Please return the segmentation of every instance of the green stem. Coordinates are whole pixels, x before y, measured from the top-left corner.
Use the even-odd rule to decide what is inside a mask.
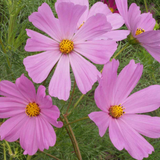
[[[41,152],[57,160],[61,160],[56,157],[52,155],[39,150]]]
[[[13,156],[13,153],[11,148],[9,144],[6,140],[4,140],[7,146],[9,151],[9,155],[12,156]]]
[[[144,1],[146,12],[148,12],[148,9],[146,0],[144,0]]]
[[[129,43],[127,43],[116,55],[112,58],[111,58],[110,62],[111,61],[116,58],[119,54],[129,46]]]
[[[6,158],[6,152],[5,143],[3,141],[3,146],[4,156],[4,160],[8,160]]]
[[[74,84],[71,96],[69,104],[67,108],[66,115],[68,114],[68,111],[72,101],[75,89],[76,83],[75,79],[74,81]]]
[[[70,115],[72,111],[76,108],[79,103],[85,95],[86,94],[82,94],[81,96],[76,103],[72,109],[68,114],[69,115]]]
[[[78,153],[77,156],[79,160],[82,160],[81,154],[79,148],[78,144],[73,131],[70,125],[69,126],[69,122],[67,118],[67,117],[64,116],[64,118],[67,124],[68,124],[68,128],[69,128],[71,134],[75,144],[77,152]]]
[[[77,154],[78,154],[76,149],[74,141],[67,127],[66,126],[68,125],[64,125],[66,130],[68,135],[69,135],[71,141],[75,152],[77,156]],[[64,124],[64,122],[62,118],[60,116],[60,119],[63,123]]]
[[[30,160],[32,156],[28,155],[26,160]]]
[[[88,117],[85,117],[81,118],[77,120],[71,122],[63,126],[64,127],[68,126],[69,125],[83,120],[88,119],[90,118]]]

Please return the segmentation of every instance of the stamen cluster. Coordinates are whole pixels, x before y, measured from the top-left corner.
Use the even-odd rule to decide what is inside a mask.
[[[59,45],[59,50],[60,48],[61,53],[68,54],[74,49],[74,46],[72,41],[67,39],[65,39],[61,41]]]
[[[29,103],[25,109],[26,114],[30,117],[35,117],[39,115],[40,113],[40,109],[38,104],[34,102],[30,103]]]
[[[122,116],[125,112],[122,110],[124,110],[123,106],[119,105],[113,105],[115,106],[111,106],[109,110],[109,114],[114,118],[118,118]]]

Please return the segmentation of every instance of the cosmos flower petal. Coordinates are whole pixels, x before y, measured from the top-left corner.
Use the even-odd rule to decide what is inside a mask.
[[[156,23],[155,19],[153,18],[151,13],[144,13],[142,14],[141,14],[137,21],[137,28],[141,28],[145,30],[145,31],[149,31],[153,30]]]
[[[57,0],[56,4],[55,2],[55,8],[57,12],[57,7],[59,3],[66,2],[71,2],[75,4],[75,5],[79,4],[77,5],[83,5],[84,7],[84,4],[87,8],[80,18],[77,24],[77,28],[79,28],[79,27],[83,22],[87,20],[89,9],[89,5],[88,0]]]
[[[28,102],[27,101],[23,96],[22,94],[21,96],[21,94],[18,90],[16,85],[15,84],[11,82],[6,80],[2,80],[1,82],[0,80],[0,95],[10,97],[13,99],[13,98],[17,101],[22,102],[20,103],[24,102]]]
[[[148,115],[143,115],[131,114],[127,115],[129,114],[123,114],[125,115],[121,117],[125,122],[129,124],[129,126],[130,126],[134,129],[139,133],[145,136],[152,138],[159,138],[160,136],[160,118],[158,117],[152,117]]]
[[[56,50],[58,51],[48,51],[35,55],[29,56],[25,58],[24,58],[23,62],[27,71],[29,75],[32,79],[34,82],[39,83],[43,82],[47,77],[49,74],[51,70],[57,62],[59,59],[61,55],[60,51]]]
[[[26,114],[25,113],[21,113],[21,114],[16,115],[5,121],[0,127],[0,132],[1,140],[5,139],[6,140],[10,142],[16,141],[20,136],[21,128],[24,124],[27,118]]]
[[[86,40],[90,40],[96,38],[101,35],[112,29],[111,23],[107,22],[106,16],[102,14],[99,13],[97,14],[96,15],[89,18],[87,20],[84,24],[75,34],[73,38],[73,40],[75,43],[76,45],[79,42],[84,42]]]
[[[153,146],[150,145],[142,136],[138,134],[138,132],[133,129],[130,125],[121,119],[119,121],[119,125],[121,128],[122,134],[125,141],[125,148],[133,158],[140,160],[141,160],[145,157],[146,159],[150,153],[151,154],[154,150]]]
[[[115,14],[111,14],[107,16],[107,21],[111,23],[112,29],[112,30],[117,29],[121,27],[122,27],[123,23],[124,25],[124,20],[122,16],[120,14],[114,13]]]
[[[128,20],[130,28],[129,28],[131,31],[134,37],[136,31],[138,27],[138,24],[141,12],[140,9],[141,8],[134,3],[132,3],[129,8],[128,13]]]
[[[107,32],[98,38],[105,39],[103,40],[109,39],[115,41],[120,41],[127,38],[127,37],[130,33],[130,31],[128,30],[114,30]]]
[[[24,150],[24,154],[34,155],[37,151],[38,149],[38,145],[36,137],[36,117],[32,117],[34,118],[28,118],[26,122],[21,129],[20,138],[20,143],[22,147]]]
[[[125,108],[126,115],[128,113],[144,113],[153,111],[159,108],[160,104],[160,86],[158,85],[153,85],[151,86],[150,86],[137,92],[136,92],[126,99],[126,100],[123,104],[123,105]]]
[[[0,97],[0,118],[8,118],[16,115],[21,113],[25,113],[24,112],[25,105],[23,103],[15,101],[15,99],[10,97]]]
[[[36,98],[36,92],[35,88],[33,84],[28,78],[23,75],[25,74],[22,74],[21,77],[19,77],[16,81],[16,85],[19,91],[28,101],[29,102],[34,102]]]
[[[69,97],[71,88],[70,71],[69,59],[68,55],[62,54],[62,55],[56,67],[54,74],[51,79],[49,85],[49,93],[51,96],[58,97],[60,99],[67,100]]]
[[[38,12],[33,12],[29,17],[29,21],[32,22],[33,25],[39,29],[43,31],[53,38],[54,39],[58,41],[60,40],[60,36],[59,38],[60,34],[61,36],[59,28],[60,27],[59,25],[59,21],[55,18],[51,9],[47,3],[43,3],[38,9]]]
[[[61,33],[62,34],[61,39],[71,39],[77,28],[77,24],[79,19],[80,19],[81,15],[83,14],[87,7],[85,6],[77,5],[73,5],[75,4],[71,3],[61,2],[63,3],[59,3],[57,7],[57,12],[59,20],[60,25]]]
[[[89,13],[88,18],[97,14],[98,13],[104,14],[106,16],[110,14],[112,14],[112,13],[108,7],[108,6],[101,2],[97,2],[94,4],[93,5],[90,9]]]
[[[93,41],[88,41],[81,43],[76,44],[74,50],[90,60],[94,63],[99,64],[103,64],[107,63],[110,59],[112,55],[113,55],[117,48],[117,43],[115,41],[107,40],[95,40]]]
[[[100,108],[102,111],[107,112],[108,112],[108,110],[111,104],[113,104],[113,92],[114,86],[116,82],[117,78],[117,70],[119,65],[119,61],[114,59],[113,58],[112,62],[109,62],[106,64],[104,66],[101,79],[100,79],[98,87],[96,88],[94,98],[96,103],[99,109]]]
[[[111,119],[109,125],[109,136],[111,140],[111,141],[115,147],[119,150],[122,150],[125,146],[125,144],[123,136],[122,129],[120,125],[118,120],[116,119]]]
[[[142,74],[143,68],[143,66],[138,63],[139,64],[135,64],[134,60],[131,60],[129,64],[123,68],[123,69],[120,73],[117,79],[117,80],[116,84],[114,88],[114,100],[115,104],[122,104],[131,92],[138,82]]]
[[[42,107],[41,111],[43,118],[44,118],[50,123],[55,126],[55,127],[60,128],[64,125],[63,124],[61,121],[57,121],[58,117],[59,119],[60,113],[60,112],[57,106],[53,105],[51,105],[53,106],[47,109],[43,108]]]
[[[123,18],[128,29],[130,29],[130,25],[128,19],[128,5],[127,0],[115,0],[117,7],[118,10],[120,14]]]
[[[46,95],[45,90],[46,92],[46,88],[42,85],[41,84],[38,88],[37,92],[36,101],[39,105],[40,103],[40,107],[41,109],[44,108],[51,108],[52,106],[52,98],[48,95]]]
[[[100,73],[94,65],[83,58],[78,54],[74,52],[75,53],[69,54],[69,58],[70,62],[75,78],[77,85],[80,91],[84,94],[85,94],[90,90],[91,90],[93,84],[97,81],[97,77],[100,76]]]
[[[51,51],[55,50],[58,46],[59,44],[52,39],[39,33],[35,31],[29,30],[31,29],[26,29],[27,33],[28,36],[32,38],[27,39],[26,46],[25,45],[25,50],[29,52],[42,51],[51,50]]]
[[[102,138],[103,137],[109,125],[110,119],[111,119],[109,115],[108,114],[108,113],[100,111],[98,112],[93,112],[88,115],[91,120],[96,124],[99,130],[99,134]]]

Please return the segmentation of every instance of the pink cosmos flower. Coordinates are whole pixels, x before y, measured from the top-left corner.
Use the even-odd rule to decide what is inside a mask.
[[[129,64],[122,70],[117,77],[117,70],[119,65],[119,61],[113,59],[113,61],[109,62],[105,65],[102,73],[102,77],[99,81],[99,85],[95,91],[95,101],[97,105],[101,110],[97,112],[93,112],[89,114],[89,118],[98,126],[99,130],[99,134],[102,138],[109,126],[109,135],[112,142],[115,147],[119,150],[126,149],[133,158],[140,160],[144,157],[148,157],[148,154],[151,154],[154,149],[140,134],[152,138],[160,138],[160,117],[152,117],[148,115],[143,115],[138,113],[144,113],[153,111],[160,107],[160,85],[153,85],[139,91],[130,95],[131,92],[136,85],[140,78],[142,74],[143,66],[139,64],[135,64],[134,60],[131,60]]]
[[[121,14],[125,21],[125,23],[128,29],[130,30],[131,34],[129,38],[131,41],[131,43],[135,43],[136,44],[138,43],[146,49],[152,56],[154,58],[159,62],[160,62],[160,31],[153,31],[155,24],[156,23],[154,18],[152,18],[152,14],[150,13],[145,13],[141,14],[140,7],[139,7],[134,3],[132,3],[128,11],[128,7],[127,0],[116,0],[116,4],[120,14]]]
[[[6,141],[13,142],[20,138],[20,144],[24,150],[24,154],[34,155],[37,151],[39,149],[42,151],[49,148],[49,146],[54,146],[56,141],[56,135],[53,128],[51,124],[59,128],[63,126],[63,122],[57,121],[60,115],[60,112],[56,105],[52,105],[52,100],[50,96],[46,96],[45,91],[45,86],[40,85],[38,89],[37,94],[33,84],[30,80],[23,75],[16,80],[15,84],[9,81],[5,80],[0,82],[0,95],[5,96],[0,98],[0,118],[10,118],[4,122],[0,127],[0,134],[1,140],[5,139]]]
[[[115,0],[100,0],[109,6],[110,10],[114,13],[119,13],[117,9],[117,7],[115,3]]]
[[[106,17],[108,22],[111,24],[112,28],[105,33],[106,34],[101,35],[98,37],[95,38],[98,39],[109,39],[117,41],[123,40],[123,39],[127,38],[127,37],[130,32],[126,30],[116,30],[118,29],[124,24],[124,20],[123,19],[120,15],[121,14],[113,13],[112,13],[110,9],[109,9],[107,5],[101,2],[96,2],[89,10],[89,4],[88,0],[57,0],[56,4],[55,2],[55,7],[57,11],[57,5],[63,2],[71,2],[75,4],[75,5],[77,4],[81,5],[85,5],[87,8],[83,14],[82,15],[77,24],[77,29],[81,28],[84,24],[90,17],[99,13],[104,14]]]
[[[49,84],[49,95],[57,97],[60,99],[67,100],[69,97],[71,88],[70,71],[70,64],[74,74],[77,85],[80,91],[84,94],[91,89],[93,84],[97,81],[97,77],[100,73],[95,66],[84,58],[85,57],[94,63],[99,64],[104,64],[108,62],[113,54],[117,48],[117,45],[115,41],[103,40],[92,40],[95,38],[103,34],[111,29],[111,24],[107,22],[106,17],[102,14],[97,14],[89,18],[83,26],[77,32],[77,24],[80,18],[86,9],[86,6],[76,5],[72,3],[67,3],[63,2],[65,3],[60,3],[57,7],[57,11],[58,19],[55,18],[50,8],[45,2],[38,8],[38,12],[34,12],[29,17],[29,21],[33,23],[34,26],[43,31],[47,33],[51,38],[43,35],[37,32],[27,29],[27,35],[30,37],[27,41],[25,48],[25,50],[30,52],[39,51],[43,51],[45,52],[36,55],[30,56],[24,59],[24,63],[25,67],[33,81],[37,83],[41,83],[46,79],[53,67],[57,64],[56,68],[52,77]]]

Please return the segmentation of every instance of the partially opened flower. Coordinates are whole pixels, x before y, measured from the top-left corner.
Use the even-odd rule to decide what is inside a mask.
[[[108,5],[108,6],[111,11],[111,12],[115,13],[119,13],[117,9],[117,7],[115,1],[116,0],[100,0],[103,2]]]
[[[130,43],[135,44],[139,44],[145,48],[152,56],[154,58],[159,62],[160,62],[160,31],[155,31],[153,30],[156,23],[155,19],[153,18],[151,13],[145,13],[141,14],[140,7],[139,7],[134,3],[132,3],[128,10],[128,7],[127,0],[116,0],[116,4],[120,14],[121,14],[125,21],[125,23],[127,27],[130,31],[131,33],[129,37],[128,38]]]
[[[139,64],[135,64],[134,60],[131,60],[129,64],[122,70],[117,77],[117,71],[119,64],[118,60],[114,60],[109,62],[105,65],[103,70],[101,79],[99,80],[99,84],[95,91],[95,101],[98,107],[102,111],[93,112],[89,114],[89,118],[95,122],[99,129],[99,134],[102,138],[109,126],[109,136],[114,146],[119,150],[126,149],[132,157],[136,159],[141,160],[145,157],[148,157],[148,154],[151,154],[154,149],[140,134],[152,138],[160,138],[160,117],[152,117],[148,115],[139,114],[153,111],[160,107],[160,85],[156,85],[150,86],[137,92],[130,95],[130,94],[142,75],[143,66]]]
[[[124,21],[120,14],[116,13],[112,13],[108,6],[102,2],[96,2],[89,10],[89,4],[88,0],[57,0],[56,4],[55,2],[55,7],[57,11],[57,5],[63,2],[71,2],[75,4],[84,5],[87,7],[87,8],[80,18],[77,23],[77,29],[80,29],[90,17],[99,13],[104,14],[106,17],[107,21],[111,24],[112,28],[109,29],[111,30],[107,30],[107,32],[105,34],[101,35],[98,37],[95,38],[98,39],[109,39],[117,41],[123,40],[124,39],[128,37],[129,31],[125,30],[116,30],[119,29],[124,23]]]
[[[24,150],[24,154],[34,155],[37,151],[39,149],[42,151],[49,148],[49,146],[54,146],[56,142],[56,135],[52,125],[59,128],[63,126],[63,124],[61,121],[57,121],[60,115],[60,111],[56,106],[52,104],[52,100],[50,96],[46,96],[45,91],[45,86],[40,85],[37,91],[37,95],[33,84],[30,80],[23,75],[16,80],[15,84],[9,81],[5,80],[0,82],[0,95],[5,97],[0,97],[0,118],[10,118],[4,122],[0,127],[0,138],[1,140],[5,139],[7,141],[12,142],[20,139],[20,144]]]
[[[78,87],[80,91],[84,94],[91,89],[93,84],[97,81],[97,77],[100,73],[95,66],[84,58],[85,57],[94,63],[99,64],[104,64],[108,62],[113,54],[117,48],[117,45],[115,41],[101,40],[92,40],[95,38],[103,34],[111,29],[111,24],[107,22],[106,17],[102,14],[97,14],[89,18],[84,25],[84,26],[77,31],[77,23],[87,7],[80,5],[74,5],[73,3],[69,3],[63,2],[58,5],[57,8],[58,19],[55,18],[50,8],[45,2],[38,8],[38,12],[34,12],[29,17],[29,21],[33,23],[34,26],[47,33],[51,38],[43,35],[37,32],[27,29],[27,35],[32,38],[28,38],[25,48],[25,50],[30,52],[39,51],[43,51],[45,52],[36,55],[30,56],[24,59],[24,63],[25,67],[33,81],[37,83],[41,83],[46,79],[53,67],[57,64],[56,68],[52,77],[49,84],[49,95],[57,97],[60,99],[66,100],[69,98],[71,86],[70,73],[70,65],[71,65],[75,78]]]

